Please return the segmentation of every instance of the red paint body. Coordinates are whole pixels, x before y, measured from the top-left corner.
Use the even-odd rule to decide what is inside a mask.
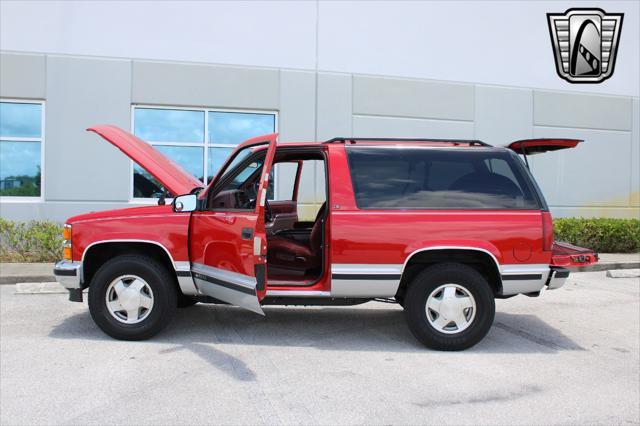
[[[537,210],[361,210],[357,208],[344,144],[302,143],[287,143],[286,146],[319,147],[327,154],[328,185],[327,204],[329,211],[325,227],[325,263],[322,279],[314,285],[304,287],[267,285],[269,290],[314,291],[330,291],[331,285],[330,264],[404,264],[413,252],[431,247],[464,247],[480,249],[492,254],[500,265],[525,264],[546,264],[573,266],[579,265],[566,253],[554,261],[548,244],[551,231],[543,232],[543,220],[549,221],[548,213]],[[237,212],[198,211],[191,213],[174,213],[170,205],[141,207],[92,213],[73,217],[68,220],[73,229],[73,261],[81,261],[88,246],[103,241],[139,240],[153,242],[165,248],[174,262],[189,261],[254,276],[254,265],[265,262],[266,244],[263,207],[257,203],[255,211]],[[117,143],[112,142],[126,153],[153,162],[144,166],[173,191],[190,191],[198,183],[178,173],[172,164],[166,163],[140,145],[140,139],[127,140],[127,133],[107,126],[100,126],[92,129],[105,137],[117,138]],[[259,145],[254,149],[268,149],[259,191],[266,191],[266,180],[276,148],[275,134],[253,139],[240,146],[237,150],[258,141],[268,141],[269,145]],[[253,240],[240,239],[243,228],[253,228],[263,242],[258,256],[254,252]],[[215,180],[199,195],[200,199],[217,184]],[[591,258],[579,264],[595,263],[596,258],[591,252]],[[479,149],[472,146],[460,146],[459,149]],[[553,139],[553,145],[560,143]]]

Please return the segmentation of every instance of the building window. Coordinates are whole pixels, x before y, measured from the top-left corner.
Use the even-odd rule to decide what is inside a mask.
[[[43,130],[43,103],[34,101],[28,102],[24,101],[2,100],[0,104],[0,197],[40,197],[42,193],[42,156]]]
[[[276,112],[240,112],[190,108],[186,109],[149,107],[134,107],[133,116],[133,131],[135,135],[146,141],[206,184],[213,178],[237,144],[251,137],[272,133],[276,131]],[[166,190],[149,174],[134,163],[133,176],[133,198],[159,198]]]

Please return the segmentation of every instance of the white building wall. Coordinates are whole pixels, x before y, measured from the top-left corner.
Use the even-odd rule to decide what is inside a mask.
[[[25,0],[0,2],[0,49],[5,50],[232,64],[421,78],[498,85],[636,96],[640,95],[640,3],[635,1],[580,2],[558,1],[300,1],[36,1]],[[595,7],[625,13],[621,40],[614,78],[598,85],[570,85],[556,76],[547,23],[546,12],[563,12],[570,7]]]

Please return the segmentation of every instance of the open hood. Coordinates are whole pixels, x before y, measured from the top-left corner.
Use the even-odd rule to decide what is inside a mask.
[[[527,155],[531,155],[575,147],[584,140],[574,139],[546,138],[541,139],[529,139],[512,142],[507,147],[519,154]]]
[[[155,178],[168,190],[175,196],[190,193],[195,189],[204,187],[203,183],[180,166],[160,153],[150,145],[139,138],[116,126],[110,125],[96,125],[86,129],[96,133],[115,146],[148,172]]]

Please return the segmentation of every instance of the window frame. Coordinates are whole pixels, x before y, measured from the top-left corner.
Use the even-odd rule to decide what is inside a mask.
[[[275,110],[249,109],[239,109],[219,108],[196,106],[178,106],[146,104],[131,104],[131,133],[135,135],[135,109],[151,109],[172,110],[195,111],[204,113],[204,139],[202,143],[196,142],[189,142],[169,141],[158,142],[143,140],[152,146],[165,146],[192,147],[203,148],[203,175],[205,180],[204,184],[205,189],[208,186],[209,148],[229,148],[234,149],[239,145],[209,143],[209,112],[237,113],[256,114],[266,114],[274,116],[274,133],[278,133],[279,119],[279,111]],[[129,202],[135,204],[147,204],[154,205],[158,203],[158,198],[148,198],[134,197],[134,170],[135,162],[130,159],[129,197]],[[170,204],[173,198],[168,196],[165,201]],[[276,179],[274,176],[274,186]]]
[[[26,99],[6,98],[0,98],[1,103],[8,103],[36,104],[41,106],[41,133],[39,138],[31,137],[0,137],[3,141],[26,142],[40,142],[40,196],[0,196],[0,202],[5,203],[38,203],[44,201],[45,185],[45,147],[46,133],[45,122],[45,100],[37,99]]]

